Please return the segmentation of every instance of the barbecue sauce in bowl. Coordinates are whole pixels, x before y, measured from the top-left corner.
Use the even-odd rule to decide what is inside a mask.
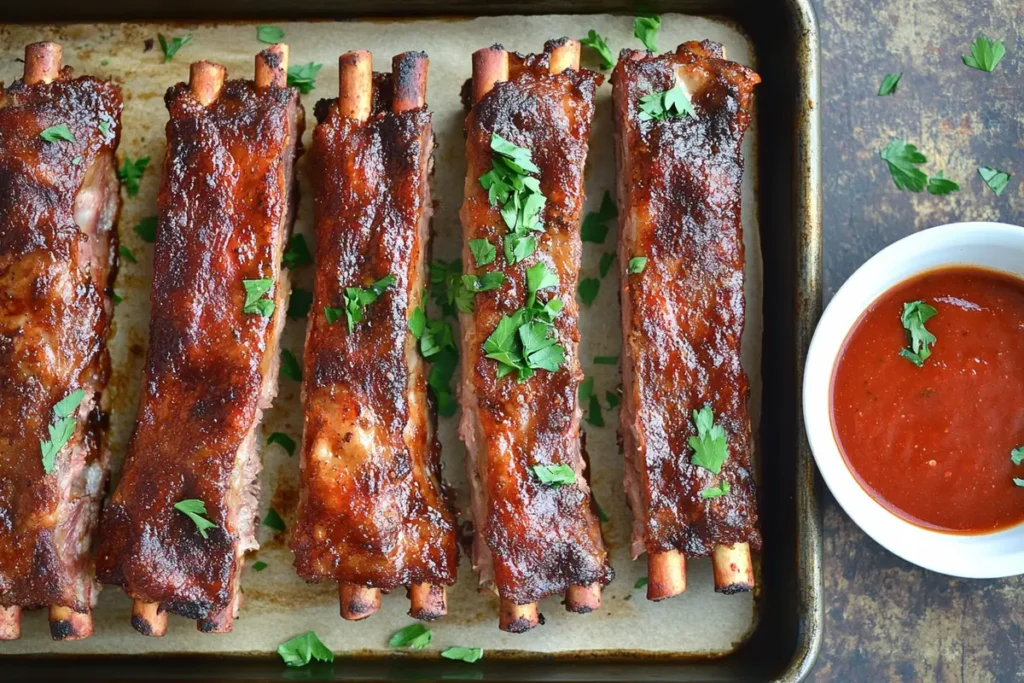
[[[831,391],[832,430],[844,460],[863,489],[893,513],[921,527],[952,533],[973,534],[993,532],[1024,522],[1024,279],[975,267],[947,267],[920,274],[891,288],[871,305],[849,333],[833,372]],[[919,335],[916,346],[911,331]]]

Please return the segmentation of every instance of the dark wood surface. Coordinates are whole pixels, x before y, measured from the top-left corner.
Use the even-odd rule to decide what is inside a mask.
[[[822,90],[825,303],[855,269],[881,248],[914,231],[951,222],[986,219],[1024,225],[1024,5],[1022,0],[814,0],[821,30],[823,71]],[[889,553],[865,535],[823,489],[825,634],[823,649],[810,680],[825,682],[959,682],[1024,680],[1024,579],[960,580],[922,570]],[[909,139],[928,157],[927,172],[943,171],[962,186],[958,193],[942,197],[898,191],[877,154],[894,136]],[[1008,53],[994,73],[985,73],[964,67],[961,58],[979,31],[1005,42]],[[994,195],[976,173],[980,164],[1016,173],[1001,198]],[[877,97],[880,80],[889,72],[904,72],[895,96]]]

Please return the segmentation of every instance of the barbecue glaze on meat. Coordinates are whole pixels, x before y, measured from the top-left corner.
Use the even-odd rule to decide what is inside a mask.
[[[602,76],[578,68],[578,43],[564,40],[547,44],[544,53],[523,57],[507,53],[498,45],[474,54],[473,105],[467,117],[467,173],[461,217],[464,231],[463,263],[470,274],[499,269],[506,277],[500,288],[474,295],[475,313],[461,315],[462,340],[461,435],[468,449],[467,469],[472,493],[471,515],[474,526],[473,565],[480,573],[481,588],[496,589],[503,602],[501,628],[519,632],[538,624],[535,602],[554,594],[567,593],[566,608],[586,613],[600,604],[600,590],[613,576],[591,501],[582,454],[577,386],[583,377],[578,358],[578,310],[575,295],[579,276],[582,247],[579,230],[583,197],[583,172],[594,105],[594,92]],[[527,304],[526,269],[542,261],[559,276],[559,287],[539,292],[539,301],[559,297],[565,306],[554,322],[557,338],[565,350],[566,362],[556,372],[541,370],[521,384],[514,374],[498,379],[496,361],[486,358],[482,346],[502,318]],[[547,203],[541,217],[545,232],[535,233],[538,249],[522,263],[507,264],[501,244],[509,230],[479,181],[492,165],[491,133],[530,150]],[[576,483],[557,487],[541,483],[531,467],[564,463],[575,471]],[[498,251],[493,265],[475,269],[468,241],[487,238]],[[578,604],[571,594],[586,587],[594,599],[589,605]],[[561,53],[575,48],[575,65]]]
[[[709,556],[718,547],[745,543],[759,549],[755,493],[750,461],[753,444],[747,405],[749,385],[741,364],[740,344],[744,326],[744,252],[740,214],[742,170],[741,141],[749,122],[753,87],[761,80],[751,70],[725,59],[720,45],[708,42],[682,44],[676,52],[658,56],[624,49],[613,75],[618,165],[619,253],[624,339],[622,360],[624,399],[620,410],[626,461],[626,490],[634,518],[632,556],[678,551],[689,557]],[[696,433],[692,412],[710,404],[716,422],[725,428],[730,453],[719,476],[692,464],[689,437]],[[691,98],[697,116],[644,121],[639,115],[639,98],[674,87],[677,75]],[[698,493],[724,479],[732,486],[728,495],[705,500]],[[647,256],[646,268],[638,275],[626,272],[631,257]]]
[[[90,612],[98,593],[89,553],[108,471],[106,386],[111,366],[106,346],[113,306],[111,295],[117,260],[116,222],[121,206],[114,156],[119,141],[122,98],[117,85],[86,76],[74,78],[70,67],[60,68],[60,45],[39,42],[26,48],[25,76],[0,94],[0,411],[0,639],[18,638],[20,609],[50,606],[51,631],[54,639],[78,639],[92,634]],[[52,474],[44,472],[40,441],[49,440],[48,426],[55,422],[54,405],[80,388],[86,394],[72,416],[76,422],[71,438],[57,454]],[[75,140],[47,141],[40,135],[44,130],[64,124]]]
[[[342,617],[361,620],[379,608],[379,594],[403,585],[409,588],[414,618],[433,619],[445,614],[444,587],[455,582],[458,558],[455,514],[441,476],[440,447],[436,433],[436,413],[427,393],[428,370],[408,325],[415,308],[425,309],[431,206],[429,179],[434,145],[430,113],[425,106],[427,56],[419,52],[395,56],[393,74],[372,74],[370,53],[361,50],[341,56],[341,98],[317,104],[318,125],[313,134],[313,170],[316,213],[316,271],[313,303],[304,355],[304,430],[299,514],[291,542],[298,574],[308,581],[335,580],[340,584]],[[345,288],[365,288],[391,274],[395,279],[350,330],[344,314],[329,323],[324,308],[345,310]]]
[[[224,68],[203,61],[192,65],[191,81],[171,87],[164,98],[170,113],[159,203],[159,218],[151,296],[150,340],[137,420],[119,485],[104,513],[98,569],[102,581],[120,586],[136,601],[135,628],[148,635],[160,635],[163,627],[151,622],[169,611],[198,621],[201,631],[229,631],[239,604],[238,583],[245,552],[258,547],[253,530],[258,498],[257,426],[277,391],[278,341],[286,313],[289,284],[280,264],[297,201],[294,164],[301,151],[303,113],[296,91],[284,86],[285,46],[276,46],[257,57],[257,81],[225,80]],[[274,279],[272,295],[276,305],[271,316],[242,312],[246,295],[242,280]],[[203,539],[193,521],[173,506],[186,498],[204,501],[208,519],[216,525]],[[278,76],[260,78],[260,61]],[[143,617],[139,605],[158,605]]]

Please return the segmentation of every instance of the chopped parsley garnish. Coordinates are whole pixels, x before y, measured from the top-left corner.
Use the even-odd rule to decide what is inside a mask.
[[[192,40],[193,36],[191,33],[185,35],[181,37],[177,37],[173,38],[168,41],[163,34],[158,33],[158,40],[164,54],[164,62],[170,62],[179,50],[186,44]]]
[[[204,501],[197,499],[184,499],[174,504],[173,508],[183,513],[190,518],[197,528],[198,532],[204,540],[208,538],[207,530],[213,528],[217,528],[217,525],[206,518],[207,512]]]
[[[131,157],[126,155],[123,165],[117,172],[118,178],[124,185],[129,198],[134,197],[138,194],[139,186],[139,181],[142,177],[150,161],[150,157],[141,157],[134,161],[132,161]]]
[[[299,319],[307,317],[312,306],[313,296],[312,292],[301,288],[296,287],[290,292],[287,314],[288,318]]]
[[[59,124],[45,129],[41,131],[40,136],[45,142],[52,143],[60,140],[72,142],[75,142],[75,138],[67,124]]]
[[[544,262],[538,262],[538,263],[526,269],[528,294],[527,305],[528,308],[534,308],[536,301],[536,295],[538,291],[559,286],[559,279],[557,274],[550,270]]]
[[[315,88],[315,80],[323,65],[315,62],[310,62],[303,65],[295,65],[288,68],[287,75],[287,85],[297,87],[302,94],[307,94]]]
[[[599,291],[600,285],[600,280],[595,278],[583,278],[578,285],[578,292],[581,302],[585,305],[589,306],[595,301]]]
[[[333,652],[327,648],[313,631],[308,631],[287,641],[279,646],[277,651],[287,665],[293,667],[299,667],[307,665],[314,659],[324,662],[333,662],[334,658]]]
[[[1019,446],[1011,450],[1011,460],[1016,467],[1024,463],[1024,446]]]
[[[605,190],[598,212],[588,212],[583,221],[581,229],[581,238],[583,242],[601,244],[605,241],[608,231],[607,222],[617,217],[617,208],[609,192]]]
[[[634,584],[634,590],[640,589],[645,587],[649,584],[649,580],[647,576],[639,577]]]
[[[282,348],[280,356],[281,363],[280,368],[280,374],[292,380],[301,382],[302,378],[302,369],[295,355],[288,349]]]
[[[548,486],[557,487],[576,483],[576,477],[572,468],[564,464],[553,464],[551,465],[535,465],[531,468],[535,475],[541,483]]]
[[[1002,41],[990,39],[980,34],[971,45],[971,54],[962,56],[964,64],[972,68],[988,72],[992,72],[998,65],[1005,54],[1005,47]]]
[[[595,356],[593,361],[595,364],[606,365],[616,365],[618,362],[618,356]]]
[[[267,439],[267,445],[275,444],[279,445],[287,452],[289,456],[293,456],[297,445],[296,441],[286,434],[281,432],[273,432]]]
[[[1013,481],[1016,486],[1020,487],[1024,487],[1024,479],[1018,478],[1013,478]]]
[[[460,661],[468,663],[474,663],[478,661],[483,657],[484,652],[483,648],[451,647],[440,652],[443,658]]]
[[[599,264],[599,273],[601,278],[606,277],[612,266],[615,260],[615,252],[606,252],[602,254]]]
[[[680,118],[686,116],[697,117],[689,96],[681,83],[677,82],[673,87],[665,91],[651,93],[640,98],[639,103],[640,112],[638,116],[641,121],[654,120],[662,121],[668,118]]]
[[[293,269],[300,266],[312,263],[313,259],[308,247],[304,236],[300,234],[293,234],[290,238],[287,247],[282,256],[282,266]]]
[[[493,206],[500,207],[500,213],[510,233],[503,239],[503,249],[506,262],[512,264],[522,261],[536,250],[536,240],[529,233],[533,231],[543,231],[541,215],[546,204],[546,197],[541,193],[539,180],[530,174],[540,173],[540,169],[533,163],[530,150],[519,147],[496,134],[492,134],[490,146],[495,153],[492,159],[492,169],[479,178],[481,185],[488,193],[488,201]]]
[[[648,257],[633,257],[628,261],[627,272],[630,274],[639,274],[643,272],[648,262]]]
[[[280,42],[284,39],[285,35],[284,31],[277,26],[269,25],[257,26],[257,40],[260,42],[270,44],[275,44]]]
[[[285,525],[284,521],[276,510],[269,508],[267,513],[262,520],[263,525],[280,532],[285,531]]]
[[[504,283],[505,277],[504,273],[500,271],[491,271],[478,276],[467,274],[462,276],[462,284],[464,289],[473,294],[497,289]]]
[[[957,183],[944,177],[944,173],[940,171],[936,174],[928,179],[927,192],[933,195],[944,195],[959,191],[960,187]]]
[[[329,307],[325,306],[323,310],[328,325],[333,324],[344,315],[344,310],[340,308]]]
[[[917,150],[916,146],[905,141],[897,139],[890,142],[882,151],[880,156],[887,164],[893,180],[898,189],[919,192],[925,189],[929,177],[916,166],[926,163],[927,158]]]
[[[723,496],[728,495],[730,491],[730,486],[727,480],[722,480],[719,486],[712,486],[704,489],[699,492],[699,496],[703,499],[711,499]]]
[[[472,311],[472,297],[470,293],[464,291],[462,284],[462,264],[460,258],[449,262],[438,259],[430,264],[430,287],[432,297],[437,305],[441,308],[443,315],[454,317],[458,311],[468,313]]]
[[[396,648],[408,647],[415,649],[422,649],[431,643],[432,635],[431,631],[421,624],[415,623],[407,626],[394,633],[389,640],[389,646]]]
[[[262,561],[255,561],[251,566],[252,569],[257,572],[261,572],[266,569],[268,565]]]
[[[418,337],[421,354],[426,358],[431,359],[445,349],[457,350],[454,333],[450,323],[442,320],[428,320],[425,325],[422,335]]]
[[[157,216],[152,216],[143,219],[133,227],[135,232],[145,243],[155,243],[158,220]]]
[[[580,39],[580,43],[595,50],[601,58],[601,68],[606,70],[615,66],[615,60],[611,50],[606,42],[606,38],[598,34],[594,29],[589,29],[587,37]]]
[[[106,121],[101,121],[98,125],[98,130],[106,137],[110,132],[110,122]]]
[[[900,351],[900,355],[913,363],[918,367],[922,367],[931,354],[930,346],[936,342],[936,338],[924,326],[926,322],[937,314],[937,309],[919,300],[912,302],[905,303],[901,317],[901,322],[907,334],[910,346]]]
[[[85,395],[84,389],[78,389],[56,403],[52,409],[56,419],[47,426],[50,439],[40,441],[42,464],[45,474],[49,475],[54,471],[56,463],[56,457],[62,448],[69,442],[73,435],[77,424],[77,411]]]
[[[259,279],[257,280],[243,280],[243,286],[246,295],[243,307],[243,312],[247,314],[258,314],[265,317],[271,316],[276,308],[276,302],[272,299],[265,299],[264,296],[270,294],[274,286],[274,280],[270,279]]]
[[[472,239],[468,244],[474,259],[476,267],[481,267],[493,263],[497,252],[487,239]]]
[[[439,353],[431,357],[432,366],[430,375],[428,379],[428,385],[437,403],[438,413],[443,417],[452,417],[455,413],[457,406],[454,393],[451,388],[451,384],[458,362],[458,352],[456,348],[443,348]]]
[[[896,92],[899,83],[903,74],[901,73],[890,73],[885,76],[878,91],[878,96],[885,96],[890,95]]]
[[[386,288],[396,283],[395,275],[389,274],[372,284],[367,288],[347,287],[344,294],[345,312],[350,333],[354,331],[356,324],[362,321],[365,307],[377,301]]]
[[[695,451],[691,459],[691,464],[704,468],[714,474],[719,474],[723,465],[729,455],[725,431],[722,426],[714,423],[714,415],[710,406],[706,405],[699,410],[693,411],[693,418],[696,426],[697,434],[688,438],[689,444]]]
[[[427,321],[425,312],[420,306],[416,306],[409,318],[408,325],[409,331],[417,339],[421,339],[426,327],[426,323]]]
[[[131,249],[123,245],[119,246],[119,253],[120,257],[133,264],[137,264],[137,259]]]
[[[658,51],[657,42],[657,37],[661,22],[660,16],[656,15],[650,16],[639,16],[634,18],[634,36],[642,42],[647,50],[655,53]]]
[[[1011,178],[1011,174],[991,167],[982,166],[978,168],[978,172],[987,185],[997,196],[1001,196]]]

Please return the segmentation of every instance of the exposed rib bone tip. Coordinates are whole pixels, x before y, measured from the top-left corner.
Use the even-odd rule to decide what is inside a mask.
[[[255,56],[255,84],[257,88],[264,88],[272,86],[280,88],[287,87],[287,71],[289,51],[289,45],[282,43],[278,43],[263,50]]]
[[[601,607],[602,597],[602,590],[601,583],[595,583],[588,585],[572,585],[567,589],[564,597],[566,610],[570,612],[581,614],[586,614],[595,611]]]
[[[380,589],[354,584],[343,583],[339,586],[340,606],[340,612],[343,619],[356,621],[364,619],[379,611],[381,604]]]
[[[25,58],[23,80],[28,86],[40,83],[49,83],[58,78],[62,65],[62,46],[57,42],[43,41],[27,45],[25,49]]]
[[[360,122],[367,120],[370,115],[372,107],[373,82],[372,69],[372,54],[365,50],[357,50],[344,53],[339,59],[339,110],[342,115]]]
[[[410,602],[409,616],[423,621],[432,621],[447,615],[447,599],[445,586],[426,583],[417,583],[411,585],[408,590]]]
[[[492,90],[497,83],[507,81],[509,77],[509,62],[508,53],[499,44],[490,47],[481,49],[473,53],[472,58],[473,86],[472,85],[473,103],[478,102]]]
[[[562,39],[559,44],[552,46],[549,62],[549,70],[551,74],[558,74],[568,69],[578,70],[580,66],[581,45],[577,40]]]
[[[686,566],[685,557],[681,551],[673,550],[648,555],[648,575],[647,600],[658,601],[669,598],[682,593],[686,590]]]
[[[426,100],[427,78],[429,59],[424,52],[407,52],[395,56],[392,61],[393,103],[392,111],[399,113],[424,107]]]
[[[536,602],[521,605],[503,598],[500,602],[499,629],[511,633],[523,633],[536,627],[540,621],[538,606]]]
[[[752,590],[754,586],[754,578],[750,547],[748,543],[738,543],[731,546],[723,545],[715,546],[712,559],[715,588],[716,592],[727,594],[733,594]]]
[[[0,607],[0,641],[16,640],[20,638],[21,632],[21,616],[22,608],[19,606],[10,606],[8,607]]]
[[[226,70],[223,66],[203,60],[191,64],[190,71],[189,88],[194,97],[204,106],[209,106],[218,98],[226,77]]]
[[[168,618],[167,612],[160,610],[159,602],[146,602],[139,600],[134,600],[131,621],[133,628],[141,634],[146,636],[161,637],[166,633]]]
[[[90,612],[80,613],[71,608],[52,604],[49,608],[49,622],[52,640],[63,641],[80,640],[90,637],[93,633],[93,620]]]

